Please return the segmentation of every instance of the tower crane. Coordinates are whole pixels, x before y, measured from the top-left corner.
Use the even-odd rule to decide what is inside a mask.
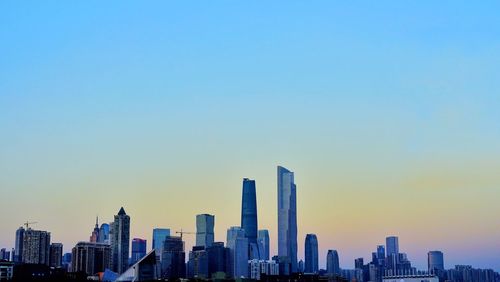
[[[26,221],[23,225],[27,228],[25,229],[29,229],[29,225],[37,224],[39,222],[32,222]]]
[[[181,240],[182,238],[184,233],[185,234],[196,234],[196,232],[190,232],[184,231],[181,229],[180,231],[176,231],[176,234],[180,234]]]

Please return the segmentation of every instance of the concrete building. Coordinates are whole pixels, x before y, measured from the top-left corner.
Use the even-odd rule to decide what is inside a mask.
[[[111,241],[112,257],[111,255],[112,269],[113,271],[119,274],[123,273],[127,269],[128,265],[129,254],[130,248],[130,218],[125,212],[123,206],[119,211],[117,215],[114,216],[114,222],[112,223],[110,233]]]
[[[50,246],[50,259],[49,266],[51,267],[58,268],[62,267],[63,246],[63,244],[61,243],[52,243]]]
[[[83,272],[89,275],[94,275],[100,272],[103,272],[111,267],[111,261],[112,251],[110,245],[102,243],[92,242],[80,242],[72,249],[71,262],[71,272]]]
[[[48,266],[50,261],[50,232],[44,231],[34,230],[30,228],[24,231],[23,240],[23,245],[22,262],[28,264],[43,264]]]
[[[279,165],[277,169],[278,211],[278,256],[280,259],[280,264],[284,264],[282,268],[284,273],[279,273],[286,275],[297,272],[297,210],[296,187],[294,180],[294,173]]]

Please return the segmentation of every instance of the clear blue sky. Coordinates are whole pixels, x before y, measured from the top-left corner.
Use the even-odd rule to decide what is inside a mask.
[[[96,212],[109,220],[123,204],[134,220],[133,236],[149,237],[153,226],[194,228],[194,214],[208,211],[217,214],[217,240],[224,240],[227,227],[239,224],[241,177],[257,179],[261,227],[271,229],[272,245],[276,241],[275,168],[279,163],[295,171],[299,190],[299,249],[302,253],[305,233],[318,232],[323,266],[327,249],[338,249],[342,268],[352,268],[355,256],[369,258],[376,245],[384,242],[385,235],[400,235],[400,244],[417,266],[424,269],[427,250],[443,249],[447,268],[458,262],[500,270],[500,176],[500,1],[260,1],[43,1],[0,1],[0,188],[2,196],[0,246],[12,247],[15,229],[26,219],[38,219],[41,228],[51,229],[55,241],[63,241],[67,252],[76,241],[88,239]],[[171,217],[181,209],[185,215]]]

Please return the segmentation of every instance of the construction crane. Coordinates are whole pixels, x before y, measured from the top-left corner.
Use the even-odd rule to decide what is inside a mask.
[[[36,222],[30,222],[28,221],[23,224],[26,228],[27,229],[29,229],[29,225],[36,224],[38,223]]]
[[[189,232],[183,231],[181,228],[181,230],[176,232],[176,234],[180,234],[181,240],[182,238],[184,233],[185,234],[197,234],[194,232]]]

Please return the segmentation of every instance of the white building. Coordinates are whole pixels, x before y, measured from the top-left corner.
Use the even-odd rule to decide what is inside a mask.
[[[277,262],[270,260],[259,260],[255,259],[253,260],[249,260],[248,263],[250,278],[253,279],[260,280],[262,274],[271,275],[279,275],[279,265]]]
[[[408,275],[388,276],[384,276],[382,280],[384,282],[439,282],[439,281],[438,277],[433,275],[424,274],[422,275]]]

